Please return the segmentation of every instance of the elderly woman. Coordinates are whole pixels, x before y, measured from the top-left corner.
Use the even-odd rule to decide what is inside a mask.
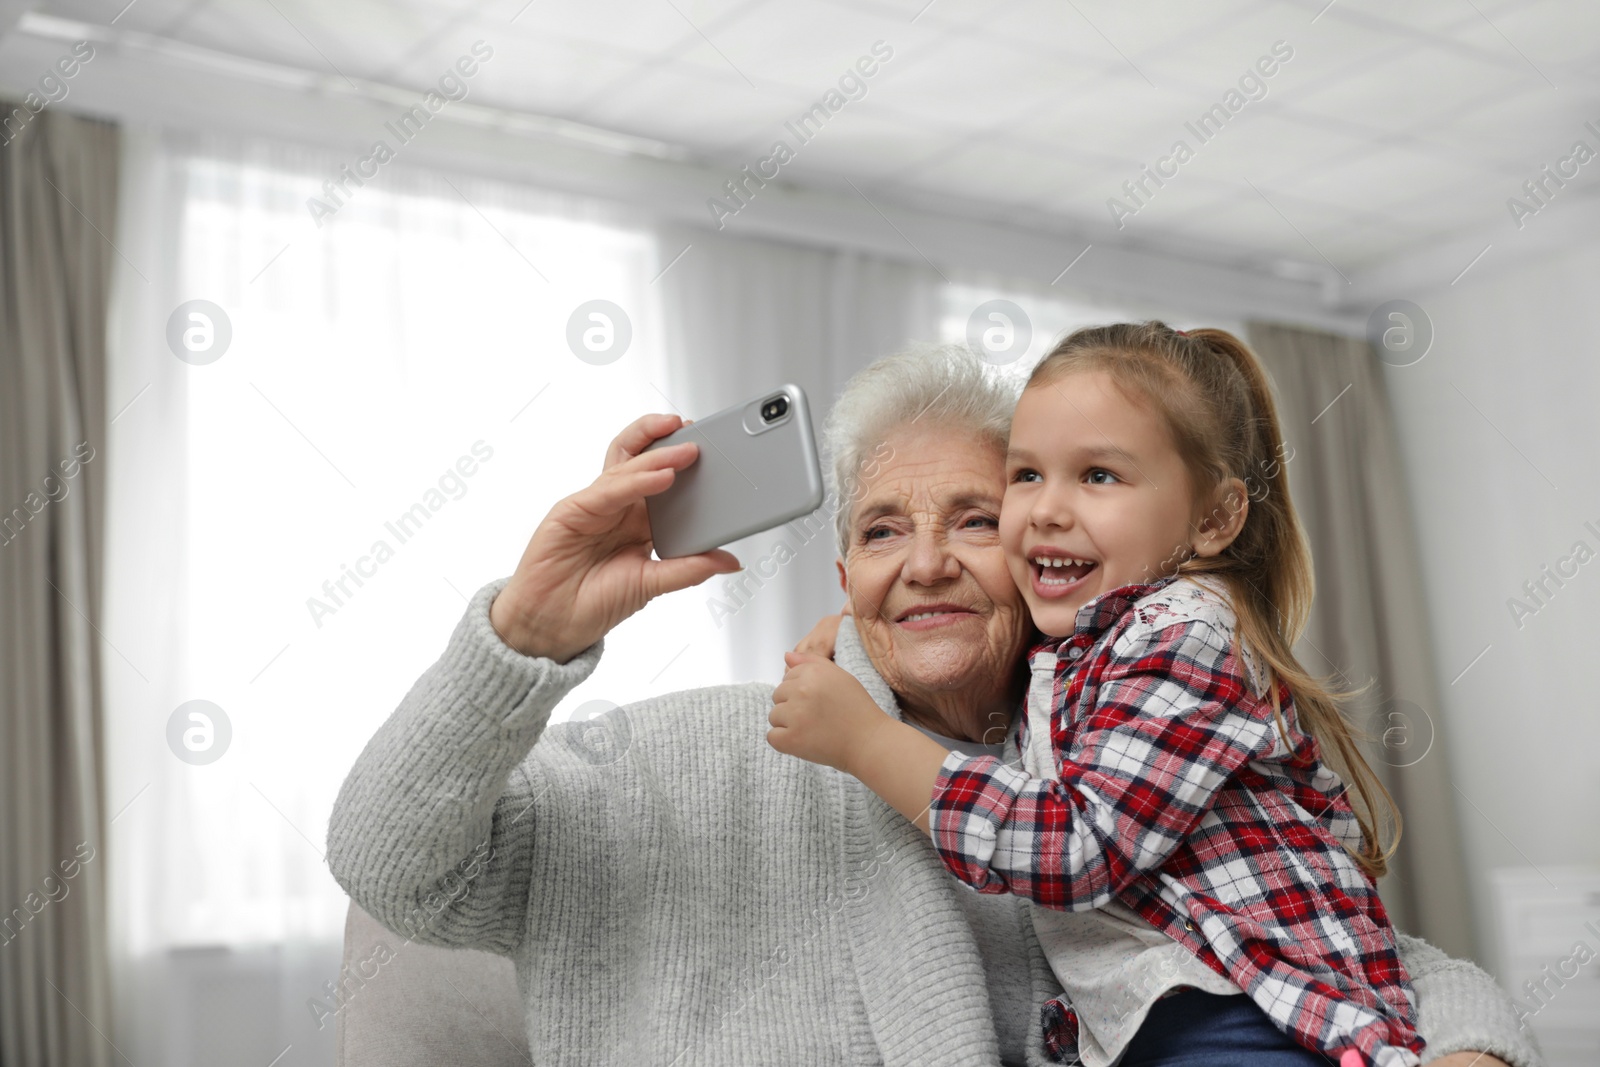
[[[598,480],[557,504],[536,530],[514,574],[478,590],[446,647],[357,759],[331,815],[327,856],[335,877],[380,923],[423,942],[494,950],[514,960],[534,1062],[702,1064],[714,1063],[1047,1064],[1039,1009],[1059,991],[1018,898],[975,894],[943,871],[928,838],[850,776],[781,755],[766,742],[772,688],[748,683],[680,692],[617,709],[589,723],[547,725],[553,707],[594,669],[608,631],[651,599],[738,567],[728,552],[653,561],[644,502],[696,459],[694,444],[643,451],[682,424],[675,416],[648,415],[628,426],[612,444]],[[836,656],[883,708],[951,745],[1009,747],[1028,623],[995,534],[1013,390],[990,379],[970,354],[934,349],[882,359],[851,381],[827,422],[834,501],[841,501],[839,574],[855,614],[838,628]],[[1430,1055],[1484,1050],[1500,1057],[1449,1056],[1435,1063],[1534,1066],[1538,1055],[1518,1032],[1510,1002],[1482,972],[1404,938]]]

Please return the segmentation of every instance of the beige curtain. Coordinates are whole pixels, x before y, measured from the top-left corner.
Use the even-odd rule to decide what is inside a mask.
[[[1275,382],[1286,443],[1294,449],[1288,470],[1293,499],[1306,527],[1315,561],[1316,595],[1309,625],[1298,651],[1307,668],[1354,687],[1370,682],[1370,690],[1350,707],[1352,721],[1367,732],[1366,755],[1396,799],[1405,822],[1400,849],[1379,889],[1395,923],[1458,956],[1475,957],[1472,922],[1448,760],[1449,726],[1440,697],[1420,576],[1419,553],[1403,468],[1379,365],[1372,347],[1363,341],[1281,325],[1250,323],[1247,337]]]
[[[114,1054],[109,1044],[103,836],[100,607],[104,483],[106,313],[116,206],[118,135],[116,127],[47,109],[35,116],[19,107],[27,125],[0,150],[0,797],[0,1066],[106,1067]]]

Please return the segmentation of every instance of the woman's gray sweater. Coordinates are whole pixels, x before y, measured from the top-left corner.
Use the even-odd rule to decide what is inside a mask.
[[[980,951],[957,895],[966,888],[945,872],[926,836],[848,775],[778,754],[765,742],[772,687],[756,683],[683,691],[619,708],[594,720],[546,726],[552,709],[598,663],[602,641],[563,664],[514,652],[493,631],[487,612],[504,579],[478,590],[439,660],[427,669],[363,751],[343,785],[330,819],[327,856],[333,875],[359,905],[400,935],[435,944],[486,949],[512,957],[525,1002],[532,1059],[539,1064],[996,1064],[1000,1058]],[[1414,979],[1429,1058],[1456,1050],[1486,1050],[1519,1067],[1539,1067],[1538,1054],[1517,1026],[1510,1001],[1483,972],[1414,939],[1402,938],[1402,956]],[[900,708],[847,620],[839,631],[836,658],[896,718]],[[1060,990],[1025,922],[1032,993],[1029,1015]],[[1026,1062],[1045,1064],[1041,1034],[1032,1026]]]

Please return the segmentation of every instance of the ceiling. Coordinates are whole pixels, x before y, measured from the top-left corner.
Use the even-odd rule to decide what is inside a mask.
[[[1229,0],[1118,4],[1097,0],[502,0],[489,3],[438,0],[134,0],[54,0],[33,10],[343,78],[424,90],[478,39],[495,50],[470,83],[474,102],[651,138],[734,172],[765,157],[780,137],[796,149],[781,175],[787,181],[945,207],[986,219],[1080,234],[1089,240],[1247,252],[1353,275],[1442,242],[1521,241],[1506,201],[1581,138],[1600,150],[1600,5],[1572,0]],[[804,145],[784,126],[822,98],[877,41],[893,50],[864,86]],[[1277,41],[1293,51],[1217,135],[1203,144],[1185,127],[1223,97]],[[1195,154],[1139,205],[1121,191],[1181,139]],[[1596,162],[1555,195],[1568,203],[1597,202]],[[1139,210],[1116,227],[1106,201],[1115,195]],[[1528,220],[1526,229],[1569,230],[1547,219]]]

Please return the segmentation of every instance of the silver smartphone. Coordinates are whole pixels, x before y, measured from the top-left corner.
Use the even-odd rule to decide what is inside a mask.
[[[646,498],[655,555],[664,559],[705,552],[809,513],[820,507],[825,493],[806,393],[797,385],[787,384],[687,425],[650,445],[650,449],[692,441],[698,443],[698,459],[688,468],[678,471],[673,484],[663,492]]]

